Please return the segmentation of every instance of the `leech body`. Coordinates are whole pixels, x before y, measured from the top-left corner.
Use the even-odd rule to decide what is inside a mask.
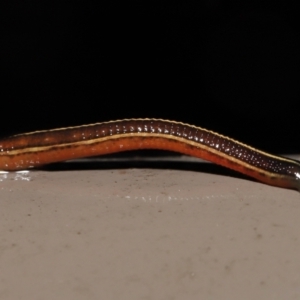
[[[270,185],[300,190],[300,162],[272,155],[256,149],[229,138],[208,130],[179,122],[156,119],[126,119],[88,125],[27,133],[9,137],[0,141],[0,170],[11,171],[32,168],[54,162],[131,150],[144,149],[157,149],[173,151],[204,159],[240,172]]]

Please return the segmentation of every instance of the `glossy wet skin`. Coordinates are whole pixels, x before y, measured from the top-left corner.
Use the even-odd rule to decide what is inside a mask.
[[[300,162],[272,155],[211,131],[202,128],[179,122],[155,119],[128,119],[94,124],[75,127],[54,129],[55,130],[40,131],[13,136],[0,141],[0,170],[17,170],[31,168],[50,163],[71,159],[139,149],[155,149],[168,150],[202,158],[245,174],[258,180],[271,185],[300,190]]]

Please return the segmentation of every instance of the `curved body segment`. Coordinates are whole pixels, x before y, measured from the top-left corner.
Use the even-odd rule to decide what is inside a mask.
[[[300,189],[300,163],[293,160],[269,154],[246,145],[230,138],[202,128],[178,122],[156,119],[125,119],[88,125],[27,133],[13,136],[0,140],[0,170],[6,170],[11,171],[32,168],[54,162],[131,150],[144,149],[156,149],[173,151],[204,159],[240,172],[267,184],[287,188]]]

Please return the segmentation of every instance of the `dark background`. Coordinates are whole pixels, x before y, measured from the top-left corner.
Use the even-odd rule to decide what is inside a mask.
[[[252,1],[237,5],[228,5],[229,1],[124,1],[120,3],[112,1],[97,1],[93,2],[79,1],[53,3],[41,1],[7,2],[3,10],[0,53],[1,65],[1,123],[0,136],[42,129],[98,122],[119,118],[150,117],[172,119],[190,123],[213,130],[274,153],[299,153],[300,145],[299,128],[299,62],[300,58],[299,35],[299,15],[296,5],[287,2],[280,6],[265,4],[261,1],[257,5]]]

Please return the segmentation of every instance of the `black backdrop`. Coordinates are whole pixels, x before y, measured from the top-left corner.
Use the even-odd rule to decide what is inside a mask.
[[[200,1],[161,1],[97,1],[93,2],[75,1],[54,3],[42,1],[7,2],[3,11],[0,55],[1,63],[1,136],[28,131],[97,122],[119,118],[146,117],[173,119],[201,126],[235,138],[259,148],[276,153],[299,153],[300,146],[299,129],[299,52],[299,17],[296,7],[287,2],[284,6],[268,5],[261,1],[257,6],[251,1],[236,5],[230,5],[225,1],[212,0]]]

